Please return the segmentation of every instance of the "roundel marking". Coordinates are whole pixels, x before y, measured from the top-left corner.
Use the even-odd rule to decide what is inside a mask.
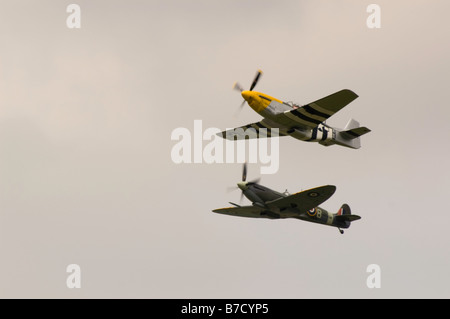
[[[307,194],[309,195],[308,196],[312,197],[316,197],[320,195],[316,192],[311,192]]]
[[[313,217],[313,216],[317,215],[315,214],[317,213],[315,208],[311,209],[307,212],[309,216]]]

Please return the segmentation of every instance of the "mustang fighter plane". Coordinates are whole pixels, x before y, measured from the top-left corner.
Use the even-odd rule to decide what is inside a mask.
[[[278,136],[291,136],[302,141],[317,142],[322,145],[327,146],[335,144],[351,148],[358,149],[361,145],[359,137],[370,132],[370,129],[360,126],[356,120],[350,119],[346,126],[343,130],[328,126],[325,121],[359,96],[347,88],[311,103],[301,106],[295,104],[291,102],[284,102],[278,99],[263,93],[253,91],[263,72],[258,70],[249,90],[245,90],[236,82],[233,88],[240,91],[244,100],[241,106],[241,110],[246,101],[250,107],[264,118],[263,120],[219,133],[217,135],[230,140],[235,140],[250,139],[264,137],[272,137],[272,128],[278,128]]]
[[[328,200],[334,193],[337,187],[330,185],[322,186],[296,193],[291,195],[286,192],[282,193],[277,192],[259,184],[259,179],[252,181],[246,182],[247,168],[246,164],[244,164],[242,179],[237,185],[242,192],[242,196],[244,196],[252,202],[252,206],[241,206],[234,203],[230,202],[234,207],[216,209],[212,212],[225,215],[255,218],[262,218],[275,219],[292,218],[315,223],[337,227],[340,233],[344,233],[343,229],[349,228],[352,222],[360,219],[360,216],[351,214],[350,208],[347,204],[343,204],[337,213],[333,214],[317,206]]]

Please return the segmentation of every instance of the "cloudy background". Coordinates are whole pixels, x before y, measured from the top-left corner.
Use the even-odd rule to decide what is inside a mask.
[[[450,5],[447,1],[376,1],[381,7],[381,29],[369,29],[366,25],[368,1],[77,1],[81,8],[81,30],[66,27],[68,1],[3,1],[0,6],[0,240],[0,297],[36,298],[450,298],[449,212],[448,199],[450,191],[449,149],[450,125],[449,91],[450,55],[448,12]],[[280,169],[276,175],[263,175],[261,183],[274,189],[294,191],[330,184],[338,186],[335,195],[321,206],[335,213],[344,201],[362,218],[341,236],[337,229],[295,220],[255,220],[216,215],[210,210],[228,206],[228,201],[239,202],[239,191],[227,193],[226,189],[240,180],[242,164],[174,164],[169,154],[176,142],[170,139],[173,129],[184,126],[193,132],[194,119],[203,120],[203,128],[215,127],[223,129],[258,121],[261,117],[247,106],[237,118],[233,117],[243,98],[230,88],[235,80],[249,86],[258,67],[265,72],[256,89],[278,98],[305,104],[347,87],[360,97],[327,121],[330,125],[343,128],[351,116],[373,131],[362,138],[362,148],[358,150],[304,143],[290,138],[280,139]],[[75,263],[81,266],[81,289],[66,288],[66,266]],[[366,267],[372,263],[381,266],[381,289],[368,289]],[[249,178],[260,177],[260,164],[249,165]]]

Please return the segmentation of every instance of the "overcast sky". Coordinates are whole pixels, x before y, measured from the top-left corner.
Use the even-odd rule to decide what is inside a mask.
[[[366,7],[374,1],[346,0],[270,1],[75,1],[81,8],[81,29],[69,29],[66,24],[68,1],[3,1],[0,5],[0,221],[0,297],[53,298],[450,298],[449,211],[450,178],[449,161],[450,113],[449,100],[450,53],[448,12],[449,1],[377,1],[381,8],[381,29],[368,29]],[[335,228],[294,220],[254,220],[213,214],[210,210],[229,206],[228,201],[239,202],[239,190],[227,194],[226,189],[240,181],[242,164],[173,164],[171,132],[180,126],[193,132],[194,120],[202,120],[203,129],[214,127],[224,129],[255,122],[262,118],[247,105],[237,117],[233,117],[243,98],[230,88],[235,80],[248,88],[258,68],[265,72],[255,89],[283,100],[306,104],[347,87],[360,97],[327,121],[329,125],[342,128],[353,117],[373,131],[363,137],[361,150],[307,143],[287,137],[280,139],[280,168],[276,174],[260,175],[260,164],[249,165],[248,179],[262,176],[261,184],[277,190],[294,192],[322,185],[337,185],[336,194],[320,206],[334,213],[346,202],[362,218],[342,235]],[[381,267],[381,289],[368,289],[366,267],[372,263]],[[81,289],[69,289],[66,285],[68,264],[81,266]]]

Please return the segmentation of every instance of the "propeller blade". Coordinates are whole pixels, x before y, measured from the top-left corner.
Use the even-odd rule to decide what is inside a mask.
[[[244,182],[246,181],[247,173],[247,163],[245,162],[243,166],[242,181]]]
[[[252,83],[249,91],[252,91],[257,84],[262,74],[262,70],[258,70],[254,79]],[[233,89],[238,91],[242,93],[244,90],[244,88],[237,82],[236,81],[233,85]],[[246,101],[244,100],[234,115],[234,117],[238,117],[236,116],[240,113],[244,106]]]
[[[252,91],[258,82],[260,78],[261,74],[262,76],[262,71],[260,70],[258,70],[254,80],[253,79],[253,83],[252,83],[249,91]]]
[[[227,187],[226,192],[229,193],[234,191],[240,188],[236,187],[237,186],[229,186],[231,187]]]
[[[261,178],[259,177],[260,178],[253,179],[253,180],[248,182],[247,185],[252,184],[258,184],[260,182]]]
[[[246,101],[244,100],[241,104],[239,108],[237,110],[234,115],[234,117],[237,117],[240,113],[242,110],[244,106]]]
[[[236,81],[233,85],[233,89],[241,92],[244,90],[242,86],[237,82]]]

